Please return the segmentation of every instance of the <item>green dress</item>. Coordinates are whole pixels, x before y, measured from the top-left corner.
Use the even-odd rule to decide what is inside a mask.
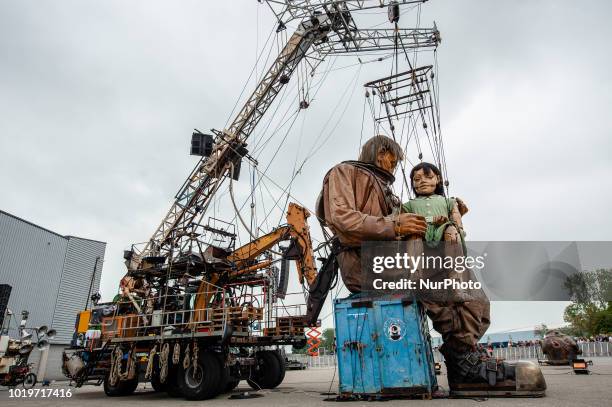
[[[444,216],[450,219],[450,213],[456,203],[455,198],[446,198],[440,195],[433,194],[429,196],[419,196],[406,202],[403,207],[406,212],[424,216],[427,222],[427,229],[425,237],[426,242],[434,246],[441,241],[445,230],[447,226],[455,224],[450,220],[437,227],[433,222],[433,218],[437,216]]]

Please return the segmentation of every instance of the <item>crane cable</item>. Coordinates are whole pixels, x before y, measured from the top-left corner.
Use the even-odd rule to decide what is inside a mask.
[[[348,86],[331,114],[330,117],[323,126],[323,130],[327,127],[347,94],[348,90],[352,88],[352,91],[348,97],[347,102],[338,119],[325,138],[325,139],[320,142],[318,146],[316,145],[323,132],[319,133],[319,135],[315,140],[309,151],[307,156],[300,165],[298,171],[294,171],[291,179],[285,188],[282,189],[282,194],[287,196],[287,202],[290,195],[290,189],[298,174],[300,174],[305,163],[311,158],[320,150],[335,131],[344,116],[349,105],[348,101],[352,98],[355,89],[355,85],[359,78],[361,70],[361,66],[356,72],[354,80],[351,80],[352,86]],[[284,208],[281,209],[277,201],[274,206],[267,215],[264,220],[268,218],[276,206],[284,212]],[[271,196],[273,195],[268,191]],[[286,137],[288,133],[284,136]]]
[[[234,177],[233,179],[234,171],[234,163],[231,163],[231,173],[229,185],[230,198],[236,214],[236,216],[240,221],[242,225],[249,234],[253,240],[256,240],[257,238],[253,233],[251,229],[247,224],[243,218],[236,204],[233,189],[233,185]],[[276,251],[271,249],[267,249],[272,253],[277,255],[282,256],[282,253]],[[256,172],[255,167],[253,167],[254,173]]]
[[[233,185],[234,179],[234,171],[235,169],[233,161],[231,164],[231,173],[229,179],[230,179],[229,186],[229,190],[231,201],[235,211],[237,217],[240,221],[245,230],[247,231],[250,237],[255,241],[256,237],[253,233],[250,226],[246,223],[241,214],[237,206],[235,201]]]

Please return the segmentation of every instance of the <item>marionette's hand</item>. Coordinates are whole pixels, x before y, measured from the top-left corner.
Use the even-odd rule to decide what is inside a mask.
[[[427,228],[427,225],[424,217],[415,214],[409,213],[402,213],[398,215],[398,226],[396,229],[396,234],[403,236],[410,235],[417,235],[424,236]]]
[[[456,226],[450,225],[445,229],[444,236],[444,241],[446,242],[455,243],[459,242],[460,236],[459,238],[459,233],[455,227]]]
[[[439,226],[447,222],[448,222],[448,218],[445,216],[441,215],[439,216],[435,216],[433,217],[433,221],[432,223],[437,226]]]
[[[461,216],[464,216],[469,210],[469,209],[462,199],[461,199],[457,197],[456,200],[458,208],[459,211]]]

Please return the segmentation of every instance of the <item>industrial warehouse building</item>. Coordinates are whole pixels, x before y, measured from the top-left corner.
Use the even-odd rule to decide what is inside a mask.
[[[30,312],[27,327],[36,327],[45,325],[56,330],[58,335],[51,342],[47,363],[45,378],[51,380],[64,378],[61,372],[61,358],[63,348],[69,345],[72,339],[76,314],[85,307],[91,294],[98,292],[106,245],[104,242],[71,236],[64,236],[0,210],[0,284],[9,284],[12,288],[8,307],[13,313],[9,332],[11,337],[16,338],[22,309]],[[34,363],[34,372],[38,373],[38,362],[41,352],[36,349],[31,352],[30,361]]]

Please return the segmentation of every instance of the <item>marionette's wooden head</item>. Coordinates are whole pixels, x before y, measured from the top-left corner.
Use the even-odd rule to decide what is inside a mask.
[[[377,155],[376,165],[381,168],[390,173],[394,173],[398,161],[398,157],[393,153],[389,151],[380,151]]]
[[[398,162],[403,159],[403,152],[400,145],[391,138],[382,135],[378,135],[369,139],[363,146],[359,158],[360,161],[375,165],[390,173],[394,173]]]
[[[414,167],[411,171],[410,176],[413,191],[416,196],[429,196],[433,194],[444,195],[443,179],[440,171],[434,164],[423,162]]]

